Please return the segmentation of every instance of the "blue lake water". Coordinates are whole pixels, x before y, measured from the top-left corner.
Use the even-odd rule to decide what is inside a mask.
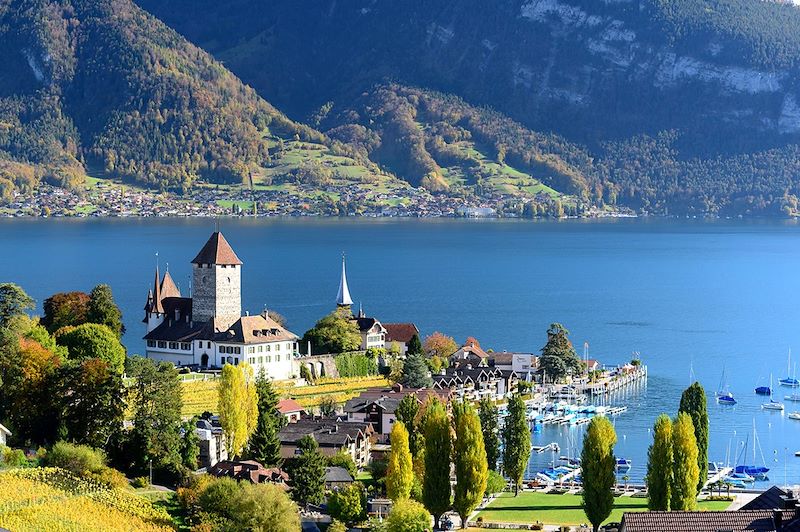
[[[731,447],[732,462],[755,421],[764,456],[775,483],[800,484],[800,421],[789,420],[784,413],[762,411],[753,387],[766,384],[773,373],[780,400],[790,390],[777,386],[777,379],[787,375],[787,350],[793,346],[800,361],[800,226],[792,223],[625,220],[548,222],[365,220],[225,220],[221,228],[243,261],[243,305],[253,313],[268,307],[286,315],[290,328],[300,335],[334,306],[342,251],[347,252],[349,283],[354,300],[383,321],[414,321],[425,335],[439,329],[460,341],[469,335],[477,337],[485,349],[539,351],[549,322],[558,321],[569,327],[574,345],[590,344],[589,356],[607,364],[624,363],[637,350],[651,371],[647,387],[619,399],[631,409],[615,419],[619,439],[617,454],[633,460],[632,479],[642,478],[653,420],[660,412],[675,413],[681,392],[693,374],[713,397],[725,365],[730,389],[740,402],[735,408],[711,405],[711,459],[722,462]],[[161,268],[166,266],[185,292],[188,287],[189,263],[214,228],[208,220],[24,220],[0,219],[0,279],[21,284],[39,303],[55,291],[88,290],[100,281],[111,284],[124,313],[128,334],[123,338],[131,353],[142,352],[142,311],[158,251]],[[570,446],[578,447],[584,428],[549,427],[535,437],[537,443],[560,442],[565,455]],[[534,468],[546,463],[550,456],[540,455],[531,460]],[[800,403],[786,403],[787,411],[800,410]]]

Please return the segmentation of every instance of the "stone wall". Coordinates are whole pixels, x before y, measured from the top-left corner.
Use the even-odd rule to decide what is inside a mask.
[[[333,355],[314,355],[295,358],[293,362],[295,368],[295,374],[300,375],[300,367],[304,365],[308,367],[311,373],[312,377],[316,378],[325,377],[338,377],[339,375],[335,363]]]
[[[193,264],[192,319],[196,322],[207,321],[215,317],[223,319],[231,324],[241,317],[241,266],[201,265]]]

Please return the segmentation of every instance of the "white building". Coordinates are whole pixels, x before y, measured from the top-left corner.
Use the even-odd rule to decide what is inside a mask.
[[[296,355],[298,337],[270,318],[267,313],[251,316],[241,311],[241,261],[220,232],[215,232],[192,262],[192,277],[193,297],[183,297],[167,271],[162,279],[157,268],[153,287],[148,294],[144,321],[147,325],[146,357],[171,362],[178,366],[193,365],[205,368],[217,368],[227,363],[235,364],[247,360],[257,373],[263,368],[267,376],[277,380],[290,379],[293,375],[293,359]]]
[[[7,440],[12,434],[6,427],[1,424],[0,425],[0,445],[7,445]]]

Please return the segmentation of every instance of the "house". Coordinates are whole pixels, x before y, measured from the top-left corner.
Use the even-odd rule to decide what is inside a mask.
[[[375,390],[367,390],[361,393],[358,397],[348,400],[345,404],[343,409],[350,421],[365,422],[370,424],[379,442],[388,442],[391,431],[396,419],[395,412],[402,399],[409,395],[413,395],[420,404],[424,403],[430,395],[436,396],[445,402],[450,402],[450,389],[406,389],[398,385],[391,389]]]
[[[345,468],[339,466],[325,467],[325,488],[331,490],[336,490],[348,486],[354,482],[353,478]]]
[[[246,480],[253,483],[269,483],[278,484],[288,489],[289,474],[279,468],[267,468],[258,462],[253,460],[239,461],[231,461],[225,460],[213,466],[208,472],[215,477],[227,477],[232,478],[238,481]]]
[[[8,439],[12,434],[9,429],[8,429],[0,423],[0,445],[7,445],[7,441]]]
[[[371,441],[374,432],[370,423],[351,421],[344,421],[337,419],[324,419],[302,418],[296,422],[288,424],[279,431],[278,436],[281,443],[281,457],[286,459],[293,458],[301,453],[298,444],[299,440],[308,435],[312,436],[317,442],[321,453],[327,456],[332,456],[342,451],[350,455],[357,467],[363,468],[367,466],[370,460]]]
[[[528,380],[528,375],[532,375],[537,371],[539,358],[538,356],[532,353],[516,352],[510,352],[505,351],[501,352],[491,353],[488,356],[488,365],[505,371],[513,371],[523,379]]]
[[[439,374],[432,375],[435,388],[451,390],[456,397],[477,401],[486,397],[495,400],[502,398],[516,389],[518,378],[516,372],[509,370],[503,370],[493,367],[473,367],[468,364],[464,366],[442,369]]]
[[[385,323],[383,325],[386,331],[385,338],[385,343],[387,350],[396,349],[400,355],[406,355],[408,348],[408,344],[415,335],[419,335],[419,331],[417,327],[414,323]]]
[[[690,530],[694,532],[800,532],[800,509],[796,496],[790,491],[785,491],[777,487],[772,487],[737,510],[729,511],[704,511],[670,512],[657,511],[643,512],[626,512],[620,525],[620,532],[674,532]]]
[[[594,371],[598,371],[602,369],[602,366],[598,360],[593,359],[589,359],[585,361],[586,364],[586,368],[588,372]]]
[[[459,349],[449,357],[450,366],[456,368],[468,365],[472,367],[484,366],[488,366],[488,359],[489,355],[481,348],[479,343],[474,337],[469,337]]]
[[[227,460],[228,456],[224,435],[221,427],[218,422],[215,425],[211,420],[203,419],[197,419],[195,431],[199,440],[199,465],[208,469],[221,461]]]
[[[282,399],[278,402],[277,409],[282,415],[286,417],[287,421],[291,423],[299,421],[305,412],[302,406],[293,399]]]
[[[242,263],[223,235],[217,231],[210,238],[192,261],[192,297],[183,297],[168,271],[161,277],[157,266],[153,285],[148,294],[143,322],[148,326],[146,336],[146,357],[174,363],[179,366],[195,366],[203,368],[218,368],[227,363],[236,364],[247,360],[257,375],[262,369],[267,376],[277,380],[292,378],[293,368],[292,361],[297,352],[297,335],[287,330],[271,318],[266,311],[258,315],[242,314],[241,295],[241,277]]]

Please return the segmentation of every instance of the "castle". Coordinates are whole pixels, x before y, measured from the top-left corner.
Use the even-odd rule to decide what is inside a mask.
[[[247,361],[257,374],[263,369],[267,376],[277,380],[290,379],[293,375],[293,360],[298,351],[298,336],[287,330],[271,318],[266,311],[258,315],[242,314],[241,295],[241,270],[243,264],[220,231],[215,231],[192,262],[192,297],[183,297],[167,270],[162,278],[157,267],[153,287],[148,294],[143,323],[147,324],[146,343],[146,357],[171,362],[178,366],[196,366],[202,368],[218,368],[226,363],[237,364],[241,361]]]

